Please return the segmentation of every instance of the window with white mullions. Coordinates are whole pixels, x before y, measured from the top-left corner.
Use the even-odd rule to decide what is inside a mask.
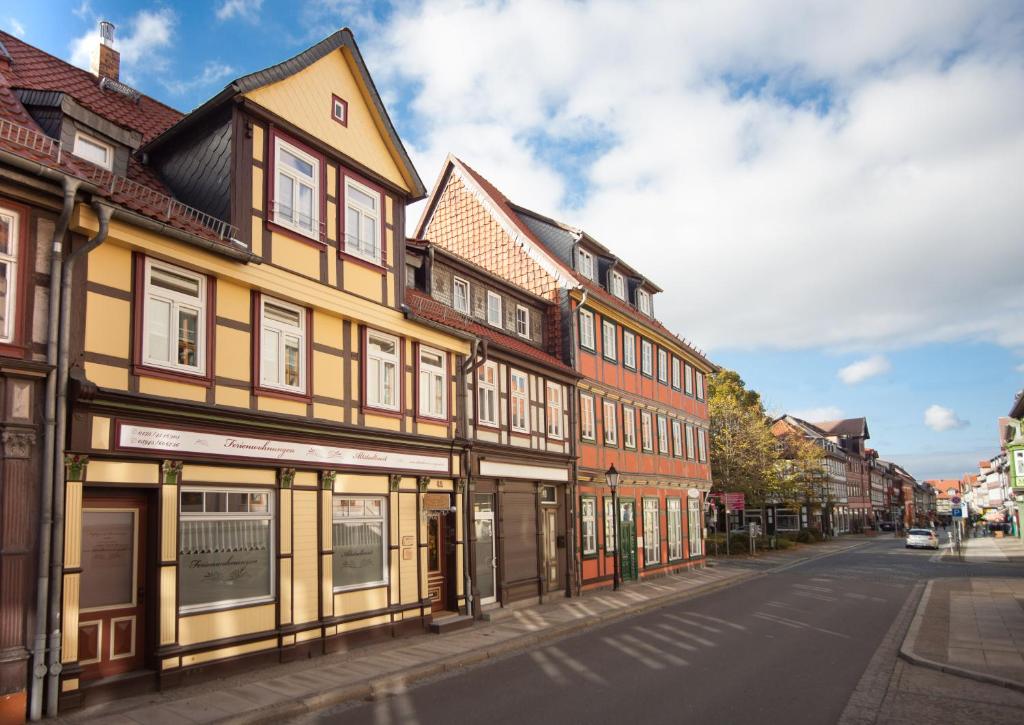
[[[682,423],[677,420],[673,420],[671,424],[672,430],[672,434],[673,456],[678,457],[683,457],[682,428]]]
[[[707,461],[707,452],[706,433],[703,428],[698,428],[697,432],[698,454],[698,460],[703,463]]]
[[[581,513],[581,550],[583,555],[588,556],[597,554],[596,518],[596,497],[592,496],[582,496],[580,509]]]
[[[261,304],[261,341],[260,345],[261,367],[261,385],[286,391],[304,393],[306,389],[306,314],[304,309],[287,303],[262,297]]]
[[[320,194],[320,163],[318,159],[279,138],[275,142],[275,186],[273,218],[274,222],[317,240],[320,235],[319,202]]]
[[[562,386],[553,382],[546,382],[546,388],[547,410],[547,433],[548,437],[558,439],[562,438]]]
[[[679,560],[683,558],[682,514],[680,498],[669,498],[666,500],[667,512],[667,532],[668,554],[669,560]]]
[[[487,318],[488,324],[499,328],[503,327],[502,312],[502,299],[500,295],[489,290],[486,295],[487,299]]]
[[[602,320],[602,348],[603,356],[607,359],[613,361],[617,359],[616,340],[616,327],[614,323],[607,320]]]
[[[595,352],[595,323],[593,313],[588,310],[582,309],[579,312],[580,342],[580,346],[585,349]]]
[[[477,384],[478,392],[478,422],[485,425],[498,426],[498,411],[497,366],[496,362],[488,362],[479,368]]]
[[[149,259],[145,268],[144,330],[143,339],[143,360],[144,364],[195,374],[205,374],[206,278],[183,269]]]
[[[691,460],[695,460],[694,430],[692,426],[686,424],[685,429],[686,455],[687,459]]]
[[[528,377],[526,373],[513,370],[510,374],[511,387],[510,422],[512,430],[521,433],[529,433],[528,402]]]
[[[516,331],[519,336],[524,338],[529,339],[530,335],[529,312],[527,308],[521,305],[517,305],[516,310]]]
[[[20,215],[11,210],[0,208],[0,341],[9,342],[13,340],[15,327],[15,309],[18,257],[18,247]]]
[[[653,451],[653,433],[652,414],[645,411],[641,411],[641,439],[642,446],[645,451]]]
[[[399,352],[399,338],[374,331],[369,331],[367,335],[367,352],[365,365],[367,405],[373,407],[396,411],[400,409],[398,388]]]
[[[660,454],[667,454],[669,450],[668,439],[667,421],[665,417],[658,415],[657,420],[658,450]]]
[[[424,416],[441,419],[445,418],[447,414],[446,365],[446,357],[443,352],[424,346],[419,349],[419,370],[418,375],[419,413]]]
[[[641,340],[641,370],[644,375],[653,376],[653,350],[652,343],[646,340]]]
[[[594,399],[592,395],[587,394],[580,392],[580,419],[581,439],[591,441],[595,440],[595,420]]]
[[[386,534],[387,504],[385,497],[334,496],[332,510],[332,541],[333,587],[335,591],[377,585],[385,585],[388,581],[388,569],[385,563],[388,542]]]
[[[350,178],[346,178],[345,185],[345,252],[377,264],[381,264],[382,260],[380,237],[381,209],[381,195],[372,189]]]
[[[631,406],[622,405],[622,412],[623,444],[625,448],[636,449],[636,410]]]
[[[634,333],[629,331],[624,328],[622,334],[622,357],[624,366],[632,370],[636,370],[636,342]]]
[[[616,446],[618,441],[617,428],[617,411],[615,402],[614,401],[603,401],[603,413],[604,441],[606,445],[612,446]]]
[[[643,505],[644,566],[661,563],[660,535],[660,525],[659,502],[657,498],[643,498]]]
[[[616,530],[615,526],[614,503],[612,495],[604,497],[604,537],[605,551],[610,553],[615,551],[615,543],[616,539],[615,534]]]
[[[470,289],[469,282],[455,276],[453,286],[453,306],[456,311],[466,315],[470,315]]]

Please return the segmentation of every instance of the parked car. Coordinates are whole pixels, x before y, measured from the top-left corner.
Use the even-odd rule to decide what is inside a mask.
[[[922,548],[939,549],[939,540],[937,534],[930,529],[916,528],[908,530],[906,538],[906,548]]]
[[[884,521],[880,523],[879,527],[881,531],[895,531],[895,523],[888,521]]]

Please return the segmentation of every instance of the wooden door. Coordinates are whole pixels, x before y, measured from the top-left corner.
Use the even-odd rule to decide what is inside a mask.
[[[542,557],[545,581],[545,591],[550,591],[558,587],[559,582],[557,541],[558,531],[558,510],[554,507],[544,507],[542,511],[543,541],[543,548]]]
[[[103,496],[86,493],[83,501],[79,617],[79,663],[82,667],[82,680],[103,678],[141,668],[144,664],[146,500],[143,496]]]
[[[448,568],[448,542],[449,534],[445,519],[451,515],[442,512],[430,511],[427,517],[427,550],[428,596],[432,601],[431,612],[443,611],[447,608],[448,594],[447,572]]]
[[[635,512],[635,502],[630,499],[620,500],[619,504],[620,508],[619,534],[620,564],[621,569],[620,574],[623,581],[637,580],[638,574],[636,529]]]

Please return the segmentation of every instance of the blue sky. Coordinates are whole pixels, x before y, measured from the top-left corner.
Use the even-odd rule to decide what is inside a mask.
[[[514,200],[586,229],[666,289],[654,300],[659,317],[759,390],[774,411],[868,417],[874,447],[921,478],[958,476],[998,450],[996,423],[1024,383],[1024,298],[1021,294],[1024,143],[1024,14],[1018,2],[892,0],[886,3],[790,2],[775,0],[693,3],[602,0],[496,0],[375,3],[358,0],[218,0],[188,3],[75,0],[4,4],[0,26],[61,57],[86,66],[100,17],[115,22],[125,81],[183,111],[196,106],[237,76],[288,58],[344,24],[352,27],[394,121],[428,185],[450,150],[478,169]]]

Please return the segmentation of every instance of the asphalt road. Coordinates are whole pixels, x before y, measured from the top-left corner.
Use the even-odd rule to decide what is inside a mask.
[[[523,724],[565,723],[775,723],[819,725],[836,722],[876,650],[919,580],[936,577],[1024,575],[1024,565],[1008,563],[965,563],[943,560],[932,551],[905,550],[901,539],[886,537],[845,552],[786,568],[723,590],[608,625],[460,673],[428,681],[375,702],[344,705],[308,716],[301,721],[383,725],[449,723]]]

